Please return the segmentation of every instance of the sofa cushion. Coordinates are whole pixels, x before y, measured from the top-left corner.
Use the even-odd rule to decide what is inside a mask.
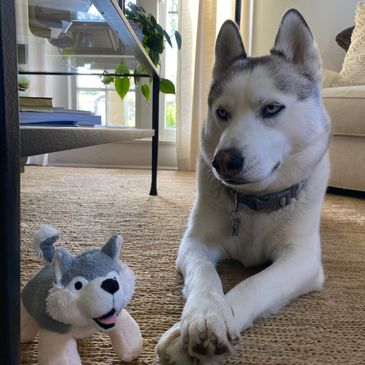
[[[355,27],[352,33],[350,46],[345,56],[343,65],[338,77],[335,80],[333,86],[354,85],[365,85],[365,2],[363,1],[358,3],[355,18]]]
[[[330,149],[330,160],[331,170],[329,186],[360,191],[365,191],[365,172],[363,160],[363,156],[365,155],[365,147],[364,138],[353,137],[349,136],[341,136],[337,135],[332,138]]]
[[[358,136],[365,137],[365,86],[346,86],[342,87],[331,87],[322,89],[322,98],[325,106],[332,120],[332,124],[333,134],[337,135]]]

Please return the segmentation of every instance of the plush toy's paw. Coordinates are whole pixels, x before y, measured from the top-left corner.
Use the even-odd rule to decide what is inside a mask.
[[[21,343],[26,343],[31,341],[37,336],[39,329],[39,325],[29,313],[26,309],[22,301],[21,302]]]
[[[66,365],[81,365],[81,360],[77,348],[77,344],[75,339],[69,334],[64,334],[64,335],[57,333],[41,329],[39,333],[38,346],[38,353],[39,361],[40,365]]]
[[[132,361],[139,356],[141,349],[142,349],[143,341],[140,330],[138,325],[135,321],[124,308],[118,317],[118,319],[115,328],[108,333],[111,339],[112,345],[119,358],[123,361],[128,362]]]

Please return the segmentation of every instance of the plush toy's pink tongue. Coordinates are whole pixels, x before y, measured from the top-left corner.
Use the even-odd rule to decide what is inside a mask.
[[[115,309],[112,309],[111,311],[104,315],[98,318],[95,318],[94,321],[101,327],[106,330],[111,328],[114,327],[115,324],[117,320],[117,317]]]
[[[104,318],[102,317],[98,318],[98,322],[100,322],[104,324],[111,324],[116,322],[117,318],[116,314],[115,313],[109,316]]]

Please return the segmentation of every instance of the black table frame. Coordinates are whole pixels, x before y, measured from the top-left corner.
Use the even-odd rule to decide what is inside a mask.
[[[15,0],[0,0],[0,7],[0,279],[0,336],[1,340],[0,349],[0,362],[9,365],[15,365],[20,363],[20,155],[21,157],[18,100],[18,78],[16,44]],[[157,195],[158,132],[159,104],[159,75],[153,64],[145,60],[144,65],[151,74],[153,79],[152,108],[152,127],[154,131],[154,137],[152,137],[152,174],[150,195]],[[140,55],[145,56],[144,51],[139,50]],[[123,30],[128,33],[128,28]]]
[[[1,295],[0,304],[0,336],[1,340],[0,351],[0,359],[3,364],[14,365],[20,363],[20,351],[19,347],[20,337],[20,203],[20,169],[19,165],[20,157],[18,111],[18,95],[16,41],[15,14],[14,0],[0,0],[0,7],[0,131],[0,279],[0,291]]]

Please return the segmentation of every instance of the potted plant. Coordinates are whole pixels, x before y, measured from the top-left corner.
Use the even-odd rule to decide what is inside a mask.
[[[171,37],[162,26],[158,24],[155,18],[152,14],[148,14],[144,8],[130,2],[125,10],[125,14],[127,18],[136,32],[153,63],[158,67],[160,66],[160,56],[163,52],[165,48],[164,41],[166,40],[171,47],[173,46],[171,39],[172,36],[176,39],[178,49],[180,49],[182,41],[180,33],[176,31]],[[102,77],[102,83],[107,84],[114,82],[115,89],[122,100],[130,89],[130,77],[134,77],[134,80],[137,87],[139,86],[143,95],[147,101],[150,99],[151,93],[150,85],[152,80],[148,83],[142,82],[140,78],[133,74],[147,73],[143,66],[139,66],[132,74],[123,58],[115,71],[116,74],[121,74],[124,76],[110,76],[106,73]],[[161,77],[160,82],[160,92],[168,94],[175,94],[175,85],[169,80]]]
[[[26,95],[26,93],[29,87],[30,83],[30,77],[27,75],[19,75],[18,78],[18,90],[20,95]]]

